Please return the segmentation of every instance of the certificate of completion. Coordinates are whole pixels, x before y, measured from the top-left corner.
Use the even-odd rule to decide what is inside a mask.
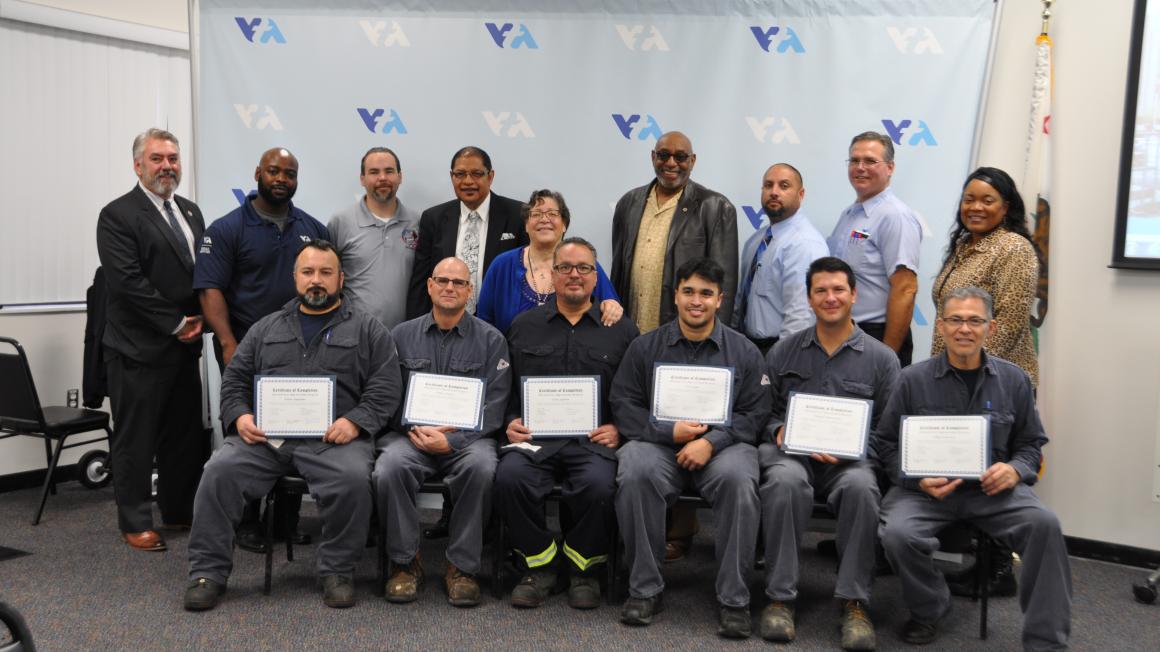
[[[990,455],[989,434],[990,418],[984,415],[964,415],[960,416],[903,416],[901,424],[900,437],[901,470],[904,477],[938,477],[978,479],[988,467]]]
[[[482,415],[484,399],[484,380],[476,378],[413,372],[409,379],[402,419],[404,424],[443,426],[451,426],[464,430],[478,431],[482,426]]]
[[[335,378],[331,376],[258,376],[255,381],[255,422],[268,438],[316,438],[321,439],[334,420],[335,400]]]
[[[860,459],[864,457],[871,418],[872,401],[868,400],[801,393],[792,393],[787,408],[783,441],[783,448],[787,453],[796,454],[822,453],[845,459]]]
[[[657,363],[654,368],[654,377],[652,401],[652,419],[661,422],[687,421],[716,425],[728,425],[731,421],[732,394],[734,373],[731,367],[700,366],[664,363]]]
[[[523,377],[522,384],[523,423],[531,432],[533,438],[566,437],[586,436],[600,425],[599,405],[600,401],[600,378],[596,376],[545,377]]]

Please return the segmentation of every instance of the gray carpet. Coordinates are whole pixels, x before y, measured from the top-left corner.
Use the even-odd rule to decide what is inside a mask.
[[[710,514],[701,512],[703,528],[688,559],[666,567],[666,610],[654,625],[642,630],[618,624],[618,607],[604,606],[588,613],[570,610],[561,594],[536,611],[518,611],[488,596],[480,608],[461,611],[446,604],[441,584],[443,542],[424,543],[423,553],[429,580],[418,603],[395,606],[373,596],[374,552],[369,548],[357,572],[359,604],[351,610],[331,610],[322,605],[313,570],[314,546],[297,547],[295,563],[277,555],[272,596],[261,595],[263,557],[238,550],[228,592],[219,608],[203,614],[186,613],[181,605],[185,583],[187,534],[167,535],[170,551],[160,554],[133,551],[119,540],[111,488],[93,491],[68,482],[49,501],[41,526],[29,525],[38,495],[34,489],[0,494],[0,545],[30,551],[29,555],[0,562],[0,599],[23,612],[40,650],[231,650],[338,649],[447,650],[497,648],[508,650],[656,649],[769,649],[759,638],[736,642],[717,639],[713,586],[714,569]],[[1130,585],[1147,574],[1142,570],[1073,558],[1075,593],[1072,644],[1077,650],[1160,651],[1160,606],[1144,606],[1132,600]],[[786,650],[838,650],[837,608],[829,598],[833,589],[833,561],[815,553],[816,535],[806,542],[798,611],[798,639]],[[957,598],[933,650],[1018,650],[1020,617],[1015,598],[992,599],[989,641],[977,639],[978,607],[968,599]],[[870,611],[877,628],[880,650],[911,650],[896,634],[906,618],[895,577],[879,577]],[[303,507],[303,529],[317,531],[319,524],[312,503]],[[754,616],[764,605],[760,576],[753,574]]]

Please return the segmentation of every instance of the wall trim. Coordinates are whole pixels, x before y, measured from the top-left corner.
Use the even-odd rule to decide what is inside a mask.
[[[56,8],[18,0],[0,0],[0,18],[89,34],[148,44],[185,51],[189,50],[189,37],[187,33]]]

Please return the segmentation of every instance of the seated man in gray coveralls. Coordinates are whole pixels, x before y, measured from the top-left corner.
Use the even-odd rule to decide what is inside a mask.
[[[373,316],[353,308],[341,298],[343,278],[340,257],[329,242],[315,239],[303,245],[295,261],[294,276],[298,297],[252,326],[236,350],[222,380],[221,415],[228,436],[205,467],[195,500],[193,522],[188,544],[191,581],[183,598],[186,610],[210,610],[219,602],[232,566],[234,535],[246,501],[265,496],[280,476],[294,472],[305,478],[321,512],[323,525],[318,552],[318,572],[322,579],[325,605],[338,608],[355,605],[352,572],[365,546],[372,505],[369,483],[373,454],[373,436],[388,425],[402,395],[398,363],[391,334]],[[255,423],[254,382],[257,375],[334,376],[335,419],[320,439],[268,439]]]
[[[795,639],[794,606],[799,575],[798,551],[812,511],[816,487],[825,495],[829,507],[837,516],[837,545],[840,562],[834,595],[843,605],[842,648],[849,650],[874,650],[877,644],[873,625],[865,611],[874,574],[880,494],[876,476],[877,464],[866,456],[859,460],[841,460],[829,454],[791,455],[781,450],[789,398],[794,392],[872,400],[871,438],[901,369],[895,352],[868,335],[851,320],[851,309],[857,298],[855,275],[847,262],[829,256],[813,260],[804,276],[808,303],[817,319],[815,325],[782,338],[765,358],[772,385],[773,407],[763,440],[758,449],[762,477],[760,488],[766,564],[766,593],[771,602],[761,614],[761,636],[780,643]]]
[[[649,625],[662,607],[663,576],[660,571],[665,547],[665,507],[674,503],[683,489],[692,487],[712,505],[715,517],[717,572],[716,595],[719,605],[719,635],[735,639],[750,636],[748,576],[752,568],[759,516],[757,455],[754,444],[768,417],[771,397],[760,354],[753,343],[715,318],[723,301],[733,301],[721,293],[726,273],[715,260],[700,258],[688,261],[678,269],[675,296],[677,318],[632,341],[614,379],[611,398],[614,419],[622,435],[629,440],[618,452],[616,512],[625,544],[630,596],[623,608],[620,621],[630,625]],[[688,422],[659,422],[650,418],[655,361],[733,368],[731,419],[729,425],[711,425]]]
[[[899,433],[901,416],[990,415],[991,465],[976,482],[942,477],[906,478],[890,489],[883,502],[880,534],[887,558],[899,577],[910,619],[903,628],[902,639],[911,644],[928,644],[937,638],[937,626],[950,608],[949,590],[931,555],[938,547],[937,532],[959,519],[968,521],[1021,554],[1020,606],[1024,614],[1022,641],[1025,650],[1066,650],[1069,633],[1072,589],[1069,561],[1058,517],[1044,506],[1030,487],[1037,479],[1042,447],[1047,441],[1028,376],[1017,365],[988,355],[982,348],[994,324],[992,297],[983,289],[966,286],[946,294],[936,325],[948,346],[943,353],[905,369],[881,419],[878,443],[880,460],[896,474],[900,468]]]
[[[465,311],[472,289],[468,267],[458,258],[446,258],[436,265],[426,285],[433,307],[431,312],[398,325],[393,331],[404,374],[413,372],[478,378],[484,381],[482,425],[479,431],[464,430],[451,426],[403,425],[398,418],[393,431],[381,438],[373,480],[386,526],[388,554],[396,569],[386,583],[386,599],[400,604],[416,600],[425,576],[419,554],[420,530],[416,497],[424,480],[441,473],[452,495],[445,582],[449,603],[461,607],[479,605],[481,591],[475,578],[482,566],[483,528],[490,516],[492,483],[497,462],[495,433],[502,427],[511,382],[507,343],[500,331]]]

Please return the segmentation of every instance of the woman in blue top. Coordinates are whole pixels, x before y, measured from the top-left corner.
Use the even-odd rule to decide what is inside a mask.
[[[494,259],[485,276],[478,299],[476,316],[490,323],[505,334],[516,315],[546,302],[554,293],[552,270],[554,251],[570,224],[570,213],[563,197],[557,192],[545,189],[534,191],[522,211],[530,242],[528,246],[503,253]],[[608,277],[598,262],[597,267],[598,281],[593,293],[593,300],[600,303],[602,322],[606,325],[617,323],[623,314],[623,309]]]

